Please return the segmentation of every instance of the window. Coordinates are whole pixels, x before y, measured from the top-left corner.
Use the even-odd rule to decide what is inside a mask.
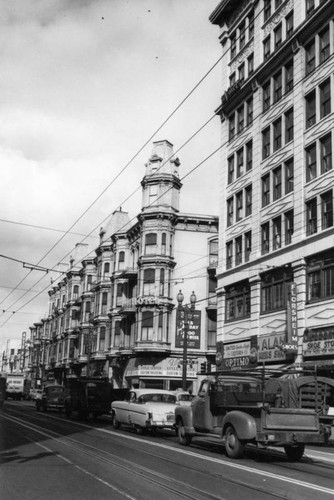
[[[115,323],[114,338],[114,347],[118,347],[120,346],[121,330],[120,325],[120,321],[116,321]]]
[[[263,151],[262,155],[263,159],[267,158],[270,154],[270,127],[267,127],[266,129],[262,131],[262,145],[263,143],[262,151]]]
[[[248,64],[248,76],[250,76],[254,71],[254,55],[253,53],[247,58]]]
[[[120,251],[119,253],[118,266],[118,270],[123,270],[125,267],[125,253],[124,251]]]
[[[271,15],[271,0],[264,0],[264,21],[267,21]]]
[[[155,233],[150,233],[146,235],[145,242],[145,255],[149,255],[156,254],[157,252],[157,234]]]
[[[252,141],[249,141],[246,145],[246,172],[250,171],[252,168],[253,149],[252,145]]]
[[[241,282],[232,286],[226,287],[226,300],[225,321],[232,321],[237,319],[249,317],[250,315],[250,286],[248,282]]]
[[[236,81],[236,75],[234,71],[230,76],[229,78],[230,84],[230,86],[234,85]]]
[[[237,131],[238,133],[242,131],[244,127],[244,105],[242,105],[237,111]]]
[[[312,180],[317,176],[316,155],[316,143],[314,143],[306,149],[306,178],[307,182],[308,182]]]
[[[313,39],[305,48],[306,71],[306,75],[310,74],[315,68],[315,39]]]
[[[234,112],[229,118],[229,138],[230,140],[234,138],[235,134],[235,117]]]
[[[306,0],[306,15],[308,16],[312,14],[315,8],[315,0]]]
[[[242,236],[240,236],[235,239],[235,264],[236,266],[242,264]]]
[[[289,210],[291,211],[287,211],[284,215],[285,233],[285,245],[288,245],[292,243],[292,237],[294,230],[294,210]]]
[[[292,281],[292,272],[289,268],[288,270],[284,269],[277,269],[270,273],[266,273],[262,276],[261,283],[261,312],[263,313],[286,308],[289,289],[289,285]]]
[[[284,165],[285,169],[285,194],[287,194],[293,191],[294,189],[294,162],[292,157],[291,159],[287,160]]]
[[[320,33],[319,34],[319,60],[320,64],[329,58],[330,54],[330,39],[329,26],[328,26]]]
[[[241,84],[245,79],[245,64],[243,63],[239,66],[238,71],[238,78]]]
[[[294,14],[292,10],[286,17],[286,37],[287,39],[292,36],[293,32],[294,16]]]
[[[227,225],[228,227],[233,224],[233,197],[231,197],[231,198],[227,200]]]
[[[281,5],[283,0],[275,0],[275,9],[276,9]]]
[[[246,118],[247,126],[251,124],[253,121],[253,98],[250,98],[246,103]]]
[[[245,251],[245,262],[249,262],[251,253],[252,243],[252,235],[250,230],[249,232],[245,233],[245,245],[244,243]]]
[[[270,107],[271,101],[271,84],[270,79],[263,87],[263,111],[265,111]]]
[[[239,46],[240,50],[244,47],[245,43],[245,39],[246,31],[245,22],[244,22],[239,25]]]
[[[216,267],[218,264],[218,240],[213,240],[209,242],[209,265],[212,266]]]
[[[274,92],[273,96],[274,98],[274,102],[276,102],[281,99],[282,95],[282,74],[281,69],[280,71],[276,73],[273,77],[274,88]]]
[[[329,191],[321,195],[321,210],[322,226],[322,230],[326,229],[333,226],[333,194],[332,190]]]
[[[270,175],[269,173],[262,177],[262,205],[263,207],[267,206],[270,202]]]
[[[143,292],[144,295],[155,295],[155,269],[148,269],[144,269]]]
[[[275,50],[279,48],[282,43],[282,24],[280,23],[274,31],[274,36]]]
[[[261,251],[262,255],[269,253],[269,222],[266,223],[261,225]]]
[[[306,128],[310,127],[316,123],[316,95],[315,91],[311,91],[306,97]]]
[[[108,311],[108,292],[104,292],[103,291],[102,296],[101,313],[102,315],[106,315]]]
[[[293,77],[294,69],[293,60],[291,60],[285,67],[285,91],[286,93],[291,91],[293,88]]]
[[[245,187],[245,215],[246,217],[252,214],[252,185]]]
[[[264,40],[263,44],[264,54],[264,59],[265,61],[269,58],[270,54],[270,35]]]
[[[104,276],[108,276],[110,271],[110,263],[105,263],[104,266],[104,270],[103,272]]]
[[[163,321],[164,313],[163,311],[159,311],[158,318],[158,337],[157,339],[160,343],[163,339]]]
[[[117,283],[116,292],[116,306],[120,306],[122,305],[123,293],[123,284],[121,283]]]
[[[253,37],[254,33],[254,13],[251,13],[248,18],[248,22],[249,38],[250,40]]]
[[[320,139],[320,158],[321,174],[325,173],[330,170],[332,169],[332,153],[331,138],[331,134],[328,135]]]
[[[231,241],[226,244],[226,269],[230,269],[232,268],[233,250],[233,241]]]
[[[73,290],[73,298],[74,300],[78,298],[79,292],[79,287],[78,285],[74,285]]]
[[[233,182],[234,178],[234,155],[232,155],[232,156],[228,158],[228,184],[230,184]]]
[[[235,32],[231,35],[230,39],[231,55],[231,59],[233,59],[236,55],[236,34]]]
[[[104,351],[105,349],[105,342],[106,332],[106,328],[102,326],[100,329],[99,342],[99,351]]]
[[[282,197],[282,167],[280,166],[273,170],[273,199],[274,201]]]
[[[165,293],[164,287],[165,289],[165,269],[163,268],[161,268],[160,271],[159,289],[159,294],[160,296],[164,296],[165,295],[164,291]]]
[[[158,186],[154,184],[155,185],[149,185],[148,196],[148,204],[150,205],[155,205],[158,198]]]
[[[313,234],[317,233],[317,202],[316,198],[314,198],[306,203],[306,232],[307,236],[313,235]]]
[[[273,220],[273,250],[276,250],[281,248],[282,241],[281,221],[281,218],[280,216],[274,219]]]
[[[285,143],[287,143],[293,140],[294,124],[293,112],[293,108],[292,108],[285,113]]]
[[[244,152],[242,147],[241,149],[237,151],[236,155],[237,159],[237,178],[244,174]]]
[[[308,301],[313,301],[330,298],[334,295],[334,261],[332,252],[324,252],[323,254],[319,254],[312,259],[309,259],[307,266],[307,295]]]
[[[282,147],[282,121],[280,117],[279,119],[274,122],[273,125],[273,131],[274,139],[273,146],[273,150],[276,151]]]
[[[166,239],[166,233],[162,233],[161,242],[161,253],[162,255],[166,255],[167,250]]]
[[[238,221],[242,218],[243,214],[243,191],[241,191],[236,194],[236,221]]]
[[[320,118],[323,118],[329,114],[330,114],[331,110],[331,102],[330,83],[330,79],[327,79],[324,83],[319,86],[320,92]]]
[[[141,336],[141,340],[144,341],[151,341],[153,337],[153,312],[151,311],[143,311],[142,315]]]

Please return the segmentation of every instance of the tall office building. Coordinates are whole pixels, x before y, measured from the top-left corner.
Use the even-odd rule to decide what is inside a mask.
[[[219,26],[223,57],[223,93],[217,113],[221,118],[223,148],[220,183],[221,201],[219,235],[218,302],[218,358],[221,368],[253,367],[263,363],[270,366],[287,365],[294,361],[297,365],[316,366],[323,372],[334,368],[334,241],[333,208],[334,177],[332,151],[333,147],[334,33],[334,2],[330,0],[222,0],[210,16],[211,23]]]

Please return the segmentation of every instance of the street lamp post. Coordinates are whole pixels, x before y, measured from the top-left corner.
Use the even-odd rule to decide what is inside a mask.
[[[181,317],[182,312],[184,316],[183,329],[183,352],[182,375],[182,390],[185,391],[187,390],[187,358],[188,340],[189,320],[189,316],[192,320],[195,309],[195,305],[197,298],[193,290],[190,299],[190,309],[187,305],[183,306],[184,295],[183,295],[181,289],[177,295],[178,307],[178,312]]]

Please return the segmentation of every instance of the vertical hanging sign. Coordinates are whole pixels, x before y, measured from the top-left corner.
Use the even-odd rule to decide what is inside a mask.
[[[296,283],[291,283],[289,286],[289,290],[287,304],[287,339],[286,343],[282,345],[283,351],[292,351],[297,352],[298,342],[298,336],[297,313],[297,288]]]

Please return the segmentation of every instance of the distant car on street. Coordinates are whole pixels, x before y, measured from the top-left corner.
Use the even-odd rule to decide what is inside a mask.
[[[43,410],[45,412],[50,409],[55,409],[59,411],[63,410],[65,406],[65,398],[67,393],[65,387],[60,385],[49,385],[44,387],[42,392],[41,397],[35,398],[36,407],[37,411]]]
[[[148,430],[171,429],[175,428],[175,408],[177,404],[175,392],[165,390],[145,389],[131,389],[123,401],[113,401],[111,405],[111,412],[113,425],[116,430],[122,425],[133,427],[140,435]]]
[[[175,391],[176,399],[177,404],[182,405],[191,405],[192,400],[195,398],[195,395],[190,393],[186,391]]]

